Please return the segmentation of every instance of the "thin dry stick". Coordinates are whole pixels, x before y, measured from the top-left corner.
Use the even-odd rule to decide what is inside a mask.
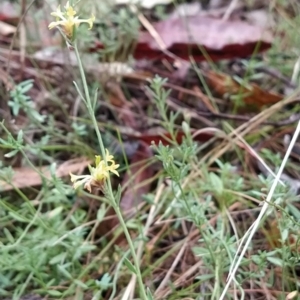
[[[249,235],[240,255],[236,261],[237,254],[233,262],[237,261],[236,262],[235,266],[231,269],[227,283],[219,300],[223,300],[231,283],[235,276],[235,274],[242,260],[255,233],[260,224],[260,222],[265,214],[268,208],[276,188],[279,182],[281,175],[289,157],[292,150],[296,142],[300,132],[300,121],[299,121],[291,142],[287,150],[284,158],[277,174],[265,201],[263,205],[260,213],[258,217],[255,222],[251,225],[251,229]]]
[[[293,72],[292,76],[291,81],[293,84],[297,84],[297,79],[299,74],[300,68],[300,56],[297,60],[296,64],[294,66]]]
[[[178,105],[171,100],[167,99],[166,102],[168,106],[177,112],[183,113],[181,114],[184,116],[188,116],[189,118],[193,118],[200,121],[206,125],[207,126],[211,127],[215,125],[216,124],[212,122],[206,118],[201,116],[195,112],[190,110],[187,108],[183,108],[182,106]]]
[[[238,140],[237,134],[244,136],[255,128],[265,120],[273,114],[281,109],[286,105],[296,101],[296,98],[298,91],[297,91],[285,99],[275,104],[269,108],[263,111],[257,115],[247,122],[238,127],[238,128],[229,134],[229,137],[232,143],[224,142],[222,143],[212,151],[200,160],[205,162],[208,158],[208,165],[212,164],[216,159],[222,155],[231,148],[234,143]],[[215,152],[215,155],[212,155],[212,152]]]
[[[13,46],[19,30],[21,26],[22,25],[26,15],[29,10],[36,0],[32,0],[28,5],[26,9],[22,15],[21,13],[21,16],[15,32],[14,33],[13,38],[12,36],[12,41],[9,48],[9,57],[7,63],[7,72],[9,75],[10,71],[10,62],[12,61],[11,56],[13,50]],[[22,2],[25,3],[25,1]]]
[[[160,291],[166,286],[174,270],[182,256],[183,255],[187,245],[188,241],[188,239],[186,239],[183,244],[180,250],[172,264],[166,275],[157,289],[154,295],[157,296]]]
[[[21,68],[20,72],[22,75],[23,76],[25,64],[26,48],[26,40],[27,42],[26,34],[26,30],[25,25],[23,22],[20,26],[20,56]]]
[[[241,142],[247,149],[253,157],[255,157],[265,168],[275,179],[276,175],[268,166],[255,150],[237,133],[236,135],[237,137]],[[281,180],[279,181],[281,185],[285,186],[284,182],[282,182]]]
[[[141,23],[148,31],[153,38],[161,49],[163,51],[167,49],[166,45],[156,30],[153,26],[142,13],[140,13],[135,5],[130,5],[132,12],[136,13],[138,18]]]
[[[130,5],[132,12],[136,13],[139,20],[143,26],[147,29],[149,33],[153,38],[156,42],[160,48],[160,50],[168,56],[172,58],[178,63],[180,64],[181,63],[179,62],[184,60],[180,58],[175,55],[169,51],[168,52],[167,47],[165,43],[154,27],[147,19],[142,13],[140,13],[135,5]]]
[[[172,287],[177,287],[181,284],[187,280],[187,278],[197,272],[201,265],[202,265],[202,261],[200,261],[198,262],[190,268],[184,273],[173,283]],[[166,299],[166,295],[167,296],[173,291],[168,287],[159,294],[156,298],[159,299]]]
[[[229,6],[228,7],[228,8],[224,14],[222,18],[222,20],[226,20],[225,21],[229,19],[230,16],[235,9],[238,5],[239,0],[232,0]]]
[[[253,148],[236,132],[236,135],[237,139],[241,141],[246,148],[247,148],[251,155],[255,157],[266,169],[273,177],[276,177],[275,173],[273,172]],[[226,138],[228,138],[223,131],[220,130],[216,128],[203,128],[205,129],[201,129],[195,132],[192,136],[194,139],[198,134],[209,132],[209,131],[219,133],[220,133],[222,137],[223,134]],[[280,182],[284,187],[285,185],[281,180]]]

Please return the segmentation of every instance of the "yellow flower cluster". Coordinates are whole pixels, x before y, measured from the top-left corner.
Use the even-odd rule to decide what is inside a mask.
[[[112,155],[111,156],[106,148],[106,153],[105,160],[101,160],[101,156],[94,156],[96,157],[95,162],[95,167],[93,167],[89,166],[90,174],[91,175],[83,175],[77,176],[79,175],[70,174],[71,178],[71,182],[74,182],[73,187],[76,189],[83,184],[84,184],[84,188],[91,192],[92,188],[92,187],[96,187],[100,188],[102,187],[104,182],[109,176],[109,172],[111,172],[119,176],[119,174],[116,170],[119,166],[119,164],[115,164],[115,162]]]
[[[89,25],[89,29],[91,29],[95,20],[94,16],[88,19],[79,19],[77,15],[76,17],[76,12],[73,7],[69,4],[69,0],[64,7],[65,10],[63,11],[62,12],[59,5],[56,11],[51,13],[52,16],[56,17],[56,21],[55,22],[51,22],[48,27],[50,30],[56,27],[60,27],[64,30],[63,31],[67,38],[73,40],[74,36],[74,33],[79,24],[84,23],[88,23]]]

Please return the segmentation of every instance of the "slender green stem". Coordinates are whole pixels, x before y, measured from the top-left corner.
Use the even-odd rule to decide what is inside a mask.
[[[114,209],[120,222],[129,245],[133,259],[137,274],[137,278],[140,288],[140,292],[142,299],[148,300],[146,299],[148,299],[143,282],[142,277],[141,270],[140,272],[139,262],[130,234],[128,230],[121,211],[119,206],[115,205]]]
[[[88,87],[86,78],[81,59],[78,50],[76,42],[74,47],[77,60],[80,73],[84,90],[88,111],[90,115],[92,118],[92,122],[95,129],[99,144],[102,157],[104,158],[105,156],[105,150],[101,135],[93,109],[92,110],[91,100]]]
[[[134,245],[119,206],[115,200],[109,176],[107,184],[108,188],[109,198],[112,202],[111,204],[115,211],[122,227],[128,243],[137,273],[137,278],[140,288],[140,292],[142,299],[147,300],[147,296],[145,288],[142,279],[139,263],[134,246]],[[105,164],[106,162],[105,158],[106,152],[105,154],[105,149],[102,138],[95,115],[92,105],[92,102],[90,96],[86,78],[81,59],[78,50],[76,42],[74,47],[80,73],[84,90],[85,98],[88,111],[92,120],[92,123],[96,132],[97,137],[102,157],[104,158]]]

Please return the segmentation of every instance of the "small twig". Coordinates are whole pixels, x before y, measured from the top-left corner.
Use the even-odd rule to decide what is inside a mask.
[[[268,172],[275,178],[276,178],[276,174],[272,171],[264,161],[254,149],[237,133],[237,136],[240,141],[245,149],[257,160],[261,163]],[[280,180],[279,179],[279,183],[280,183],[284,186],[286,185]],[[232,129],[231,126],[230,129]]]
[[[244,136],[258,126],[268,118],[276,112],[283,108],[286,105],[295,102],[297,98],[298,90],[297,90],[287,98],[277,103],[253,117],[252,119],[244,123],[228,135],[231,141],[231,144],[226,141],[224,143],[220,143],[214,150],[209,153],[209,158],[206,154],[201,160],[202,162],[208,159],[208,166],[212,163],[219,157],[229,150],[234,144],[238,139],[237,134],[240,136]]]
[[[260,72],[263,72],[281,81],[289,87],[295,89],[297,88],[297,85],[293,82],[286,76],[283,75],[280,71],[270,67],[264,66],[262,67],[257,67],[256,70]]]
[[[234,10],[235,10],[238,5],[239,0],[232,0],[230,4],[227,9],[222,18],[222,20],[226,21],[227,20],[231,17],[230,16]]]
[[[201,122],[203,122],[206,126],[213,127],[216,125],[205,117],[201,116],[195,112],[186,108],[181,107],[181,106],[176,104],[174,101],[167,99],[167,105],[175,111],[180,112],[185,116],[188,116],[192,118],[197,119]]]
[[[166,275],[155,292],[155,296],[166,286],[170,278],[173,273],[173,272],[182,256],[183,255],[185,250],[188,243],[188,239],[186,239],[181,247],[181,248],[171,266],[168,271]]]
[[[178,57],[169,51],[168,52],[167,47],[165,43],[154,27],[147,19],[143,14],[139,12],[136,6],[132,4],[130,7],[133,13],[136,13],[137,16],[142,25],[147,29],[150,35],[151,35],[158,45],[161,51],[168,56],[172,58],[177,62],[184,61],[184,60]]]
[[[192,266],[185,272],[173,283],[173,287],[179,287],[182,282],[187,281],[187,280],[189,277],[197,272],[199,272],[200,267],[204,264],[203,263],[202,261],[198,261],[197,263]],[[161,291],[159,295],[157,295],[156,299],[166,299],[166,298],[172,291],[170,287],[169,287],[162,291]]]
[[[24,69],[25,65],[26,47],[26,32],[25,21],[25,17],[23,21],[20,25],[20,58],[21,66],[20,75],[22,81],[23,79]],[[26,0],[22,0],[21,9],[21,16],[25,15],[26,11]]]
[[[9,52],[9,56],[7,64],[7,71],[8,75],[10,73],[10,69],[11,55],[12,55],[14,42],[17,36],[17,34],[24,20],[27,13],[30,9],[33,4],[34,4],[36,0],[32,0],[27,7],[27,8],[21,16],[21,17],[18,24],[15,32],[12,38],[12,41],[10,45]]]
[[[297,85],[297,81],[300,69],[300,57],[299,57],[296,62],[294,66],[292,77],[292,79],[291,80],[294,85]]]
[[[131,11],[137,14],[138,18],[141,23],[148,31],[153,38],[161,49],[162,50],[166,50],[167,48],[166,44],[164,42],[158,33],[153,26],[142,13],[140,13],[135,5],[130,5]]]

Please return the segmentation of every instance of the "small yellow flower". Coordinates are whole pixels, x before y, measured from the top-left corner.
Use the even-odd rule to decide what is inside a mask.
[[[74,189],[76,189],[83,184],[84,184],[84,188],[91,192],[92,186],[101,188],[102,187],[104,182],[109,176],[109,172],[111,172],[118,176],[120,175],[116,169],[119,167],[119,164],[115,164],[115,162],[112,155],[111,156],[106,148],[106,153],[105,160],[101,160],[101,156],[94,156],[96,157],[95,162],[95,167],[93,167],[89,166],[90,174],[91,175],[80,175],[80,176],[70,173],[71,178],[71,182],[75,183],[73,185]]]
[[[51,13],[52,16],[56,17],[56,21],[55,22],[51,22],[48,27],[49,29],[50,30],[56,27],[61,27],[63,30],[67,38],[72,39],[72,38],[74,34],[74,30],[82,23],[88,23],[89,25],[89,29],[91,29],[95,20],[94,16],[88,19],[80,19],[76,16],[75,16],[77,12],[74,9],[69,3],[69,1],[68,1],[65,6],[65,10],[66,11],[62,12],[59,5],[56,11]]]

